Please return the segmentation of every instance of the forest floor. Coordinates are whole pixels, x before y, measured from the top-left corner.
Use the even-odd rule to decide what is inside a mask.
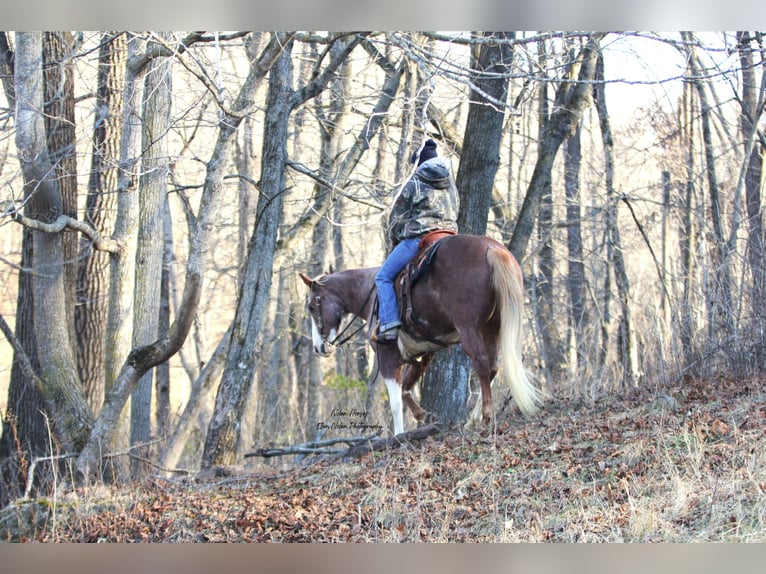
[[[495,432],[448,432],[349,460],[320,460],[279,470],[208,478],[160,479],[120,488],[103,486],[59,492],[55,498],[13,503],[0,513],[0,539],[27,542],[469,542],[627,542],[766,541],[766,387],[763,381],[688,381],[664,395],[642,391],[607,397],[590,406],[551,401],[540,414],[526,420],[517,412],[501,416]]]

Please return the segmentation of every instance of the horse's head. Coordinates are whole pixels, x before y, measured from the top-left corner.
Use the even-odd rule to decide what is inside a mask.
[[[316,353],[325,356],[330,354],[337,335],[339,326],[343,317],[345,310],[338,296],[329,288],[325,275],[312,279],[300,272],[300,277],[310,290],[307,299],[307,308],[311,319],[313,348]]]

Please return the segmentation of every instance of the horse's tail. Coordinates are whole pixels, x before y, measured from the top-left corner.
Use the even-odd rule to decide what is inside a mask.
[[[511,394],[524,415],[534,414],[538,409],[543,399],[541,391],[536,387],[522,363],[522,336],[523,279],[518,265],[510,252],[502,246],[490,245],[487,251],[487,259],[492,271],[492,282],[501,319],[500,336],[500,347],[504,374],[510,386]]]

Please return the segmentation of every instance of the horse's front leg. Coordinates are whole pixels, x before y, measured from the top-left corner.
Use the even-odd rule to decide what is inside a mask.
[[[375,345],[376,357],[378,364],[379,372],[385,383],[388,395],[391,412],[393,420],[394,436],[404,432],[402,392],[401,377],[401,370],[402,362],[398,350],[390,346],[387,347]]]
[[[390,407],[393,419],[394,431],[394,435],[400,434],[404,431],[403,424],[402,386],[396,377],[384,377],[384,382],[385,382],[388,394]]]
[[[414,363],[410,363],[403,366],[401,380],[402,380],[403,398],[406,404],[419,424],[422,424],[426,419],[427,413],[419,404],[415,399],[412,393],[412,389],[425,371],[433,358],[433,354],[429,354],[423,356],[420,360]]]

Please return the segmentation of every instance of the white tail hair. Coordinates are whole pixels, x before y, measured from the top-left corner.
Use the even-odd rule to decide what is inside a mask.
[[[522,344],[522,325],[523,287],[521,273],[516,270],[511,253],[491,245],[487,251],[487,259],[492,270],[492,283],[501,317],[500,344],[504,375],[508,382],[512,396],[524,415],[533,415],[538,409],[544,398],[541,392],[535,385],[523,365],[521,348]]]

